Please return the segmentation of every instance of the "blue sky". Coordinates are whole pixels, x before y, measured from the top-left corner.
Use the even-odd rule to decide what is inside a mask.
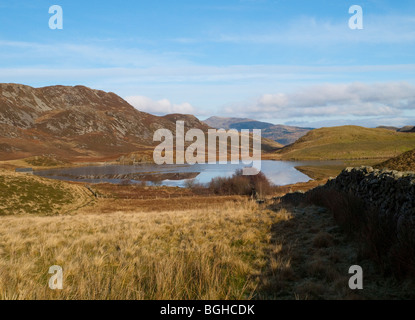
[[[387,125],[415,125],[415,1],[357,0],[306,1],[294,0],[146,0],[126,1],[28,0],[0,1],[0,82],[21,83],[37,87],[51,85],[82,85],[117,93],[141,110],[157,114],[176,112],[192,113],[203,119],[211,115],[247,117],[278,123],[317,127],[346,124],[356,124],[368,126]],[[363,8],[364,30],[351,30],[348,25],[350,6],[357,4]],[[49,30],[49,7],[56,4],[63,8],[64,30]]]

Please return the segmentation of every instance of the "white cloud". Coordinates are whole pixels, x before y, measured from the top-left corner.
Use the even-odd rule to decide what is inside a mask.
[[[373,118],[351,119],[339,119],[325,120],[307,121],[306,119],[302,119],[305,121],[288,121],[284,124],[294,126],[314,128],[325,127],[339,126],[346,125],[354,125],[368,127],[388,126],[393,126],[399,128],[409,125],[415,125],[415,117],[375,117]]]
[[[195,114],[196,112],[195,108],[191,104],[187,102],[180,104],[175,104],[168,100],[169,99],[164,99],[156,101],[150,98],[143,96],[131,96],[124,99],[139,110],[142,111],[154,114],[161,115],[176,113],[187,114]]]
[[[415,85],[404,82],[397,82],[395,83],[388,83],[366,84],[362,83],[340,84],[330,84],[318,85],[306,87],[290,93],[281,93],[265,94],[250,102],[245,102],[228,106],[224,110],[229,115],[234,115],[236,112],[239,116],[261,118],[284,119],[299,119],[309,117],[341,118],[348,117],[365,117],[388,116],[396,116],[400,115],[407,110],[415,110]]]

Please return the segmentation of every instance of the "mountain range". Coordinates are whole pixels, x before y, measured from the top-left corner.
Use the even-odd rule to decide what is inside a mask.
[[[415,126],[405,126],[401,128],[397,127],[389,126],[380,126],[376,128],[387,129],[392,131],[401,132],[415,132]]]
[[[221,129],[221,128],[226,130],[233,129],[239,130],[244,129],[262,129],[262,137],[273,140],[283,145],[288,145],[293,143],[313,129],[314,128],[305,128],[281,125],[277,125],[270,123],[244,118],[233,118],[215,117],[211,117],[203,121],[203,122],[210,126],[214,128]]]
[[[0,84],[0,160],[6,160],[24,158],[41,155],[50,155],[54,157],[71,161],[100,161],[116,159],[122,155],[134,153],[150,155],[155,146],[161,142],[153,142],[154,132],[159,129],[167,129],[174,133],[176,128],[176,121],[180,120],[184,121],[186,130],[193,128],[206,132],[210,127],[192,115],[176,114],[171,114],[164,116],[156,116],[136,109],[123,99],[114,93],[91,89],[84,86],[53,86],[37,88],[19,84]],[[283,146],[273,141],[262,138],[263,150],[274,150]]]
[[[154,147],[161,142],[153,142],[154,132],[159,129],[167,129],[175,133],[176,121],[184,121],[186,130],[193,128],[200,129],[206,133],[210,128],[237,129],[262,129],[262,149],[269,159],[311,159],[315,160],[336,159],[390,158],[415,148],[414,127],[396,128],[392,127],[372,129],[354,126],[348,126],[316,129],[285,126],[249,119],[212,117],[202,122],[193,115],[171,114],[164,116],[156,116],[136,109],[123,99],[114,93],[91,89],[84,86],[53,86],[37,88],[19,84],[0,84],[0,160],[8,160],[50,155],[54,158],[69,161],[105,161],[123,158],[136,162],[151,161]]]

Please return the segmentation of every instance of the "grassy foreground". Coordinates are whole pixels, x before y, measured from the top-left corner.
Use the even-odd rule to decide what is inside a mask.
[[[11,173],[1,172],[0,177],[7,181],[10,193],[15,185],[20,185],[19,197],[0,195],[1,201],[30,206],[22,208],[20,214],[0,216],[0,299],[211,299],[392,299],[413,298],[414,285],[410,280],[403,283],[383,275],[376,265],[360,256],[358,246],[341,231],[328,211],[319,207],[302,205],[294,207],[269,198],[264,204],[258,204],[247,197],[235,196],[193,196],[186,190],[124,186],[110,188],[106,185],[95,187],[107,197],[84,203],[81,196],[86,188],[82,186]],[[67,202],[63,207],[72,205],[73,210],[52,211],[52,215],[31,211],[34,202],[48,201],[48,191],[64,189],[56,197]],[[355,264],[363,265],[365,272],[365,289],[357,292],[348,288],[348,268]],[[63,290],[54,291],[48,287],[49,269],[53,264],[63,267]],[[280,187],[278,195],[301,188],[310,189],[314,184],[307,183],[297,186]]]
[[[274,219],[267,213],[258,213],[256,204],[247,201],[239,204],[226,203],[218,207],[201,210],[137,213],[92,214],[69,216],[39,217],[1,217],[0,234],[0,299],[245,299],[251,297],[256,285],[254,275],[266,262],[265,251],[269,229]],[[64,289],[59,292],[48,289],[48,268],[53,265],[61,265],[64,271]]]

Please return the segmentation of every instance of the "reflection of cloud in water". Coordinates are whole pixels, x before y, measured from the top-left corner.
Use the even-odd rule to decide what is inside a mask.
[[[290,169],[282,171],[270,173],[264,173],[270,181],[271,182],[276,185],[283,185],[292,184],[294,180],[296,182],[294,183],[301,182],[306,182],[310,180],[311,179],[307,176],[298,171],[294,168],[290,168]]]
[[[308,176],[304,174],[297,170],[294,166],[299,164],[295,163],[278,161],[262,161],[262,171],[273,184],[278,185],[284,185],[291,184],[299,182],[306,182],[312,180]]]
[[[185,187],[186,183],[187,180],[163,180],[161,183],[161,185],[171,187]]]
[[[276,185],[285,185],[300,182],[306,182],[310,180],[309,177],[295,169],[294,165],[298,165],[298,163],[275,161],[262,161],[261,171],[266,175],[270,182]],[[201,171],[199,175],[193,180],[198,183],[207,184],[214,178],[221,177],[231,177],[237,169],[242,169],[244,165],[229,165],[197,165],[197,169]],[[177,186],[182,187],[186,186],[186,182],[193,179],[186,179],[180,181],[164,180],[161,184],[168,186]]]
[[[128,178],[134,180],[144,179],[148,181],[151,175],[164,179],[159,183],[166,186],[175,186],[182,187],[186,186],[186,182],[190,177],[194,176],[197,183],[208,184],[213,178],[220,177],[229,177],[233,175],[237,169],[241,169],[245,167],[243,164],[236,165],[228,164],[203,164],[175,166],[170,166],[144,165],[136,166],[119,166],[121,165],[57,169],[34,172],[38,175],[61,180],[80,181],[96,183],[103,182],[121,183],[123,179]],[[266,160],[261,162],[261,170],[274,185],[285,185],[300,182],[306,182],[311,179],[294,168],[302,163],[292,162]],[[183,180],[176,180],[181,178]]]
[[[236,172],[234,171],[223,171],[221,172],[210,170],[206,171],[204,171],[199,174],[196,178],[195,180],[199,183],[206,184],[204,183],[209,183],[213,178],[222,177],[230,177]]]

